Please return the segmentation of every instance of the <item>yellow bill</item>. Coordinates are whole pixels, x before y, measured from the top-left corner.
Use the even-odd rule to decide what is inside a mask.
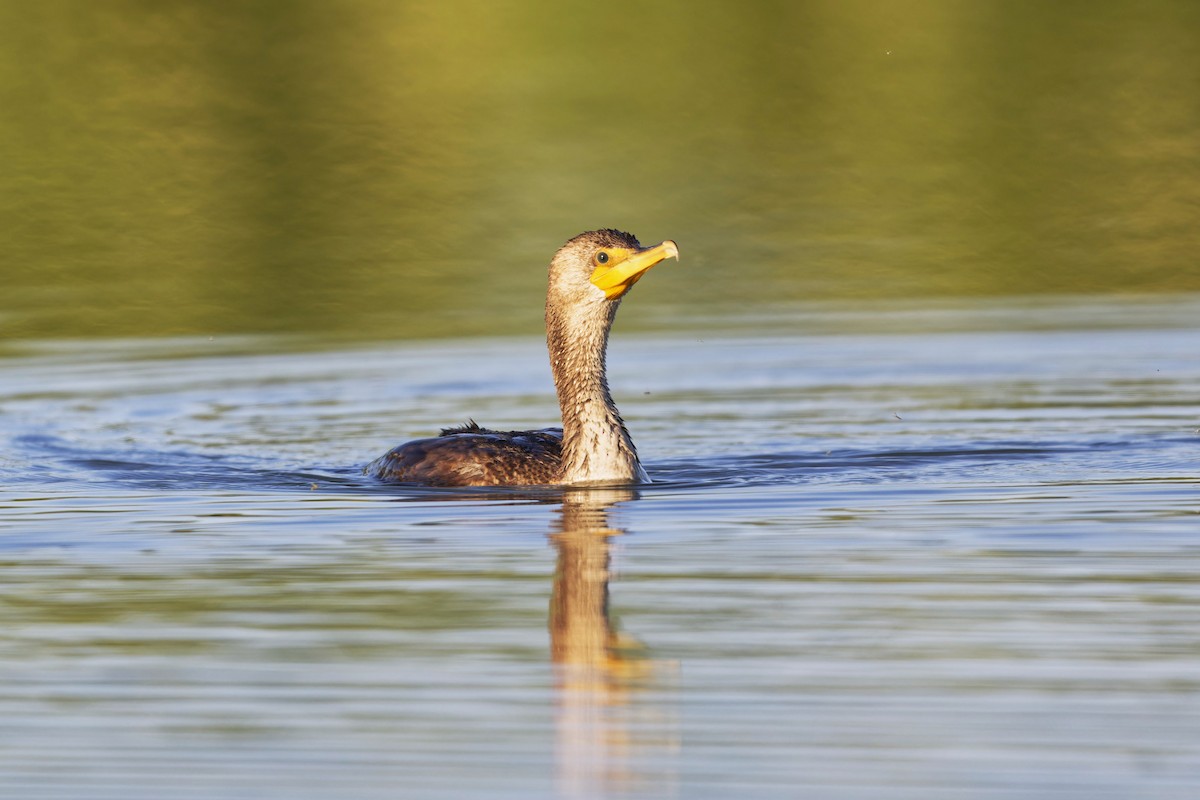
[[[630,250],[622,248],[608,248],[601,252],[607,260],[602,263],[598,257],[595,268],[590,278],[592,284],[605,292],[607,298],[611,300],[621,296],[630,289],[645,272],[667,258],[674,258],[678,260],[678,247],[674,241],[668,240],[657,245],[639,250]]]

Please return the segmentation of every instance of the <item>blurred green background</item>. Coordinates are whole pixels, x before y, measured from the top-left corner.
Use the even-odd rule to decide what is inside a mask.
[[[546,262],[559,243],[588,227],[624,227],[647,242],[675,238],[683,257],[637,287],[638,318],[734,312],[794,301],[1200,290],[1200,4],[1192,0],[945,2],[630,2],[307,0],[247,2],[137,0],[0,2],[0,338],[302,332],[370,338],[540,332]]]

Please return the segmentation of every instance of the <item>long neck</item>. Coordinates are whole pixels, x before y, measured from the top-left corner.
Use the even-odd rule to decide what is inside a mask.
[[[606,379],[606,354],[608,335],[618,304],[614,302],[603,306],[606,317],[591,324],[575,324],[553,313],[547,314],[548,349],[563,422],[562,483],[603,482],[643,482],[649,480],[638,459],[635,447],[612,399]]]

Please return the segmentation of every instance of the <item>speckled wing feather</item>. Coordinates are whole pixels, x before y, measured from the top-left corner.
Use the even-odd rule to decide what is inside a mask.
[[[560,470],[562,429],[554,428],[532,431],[492,431],[471,422],[466,425],[445,429],[441,436],[408,442],[395,448],[366,467],[365,473],[380,480],[395,483],[416,483],[439,486],[535,485],[556,483]]]

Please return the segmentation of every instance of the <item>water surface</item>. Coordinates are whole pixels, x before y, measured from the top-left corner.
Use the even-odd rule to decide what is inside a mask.
[[[0,2],[0,797],[43,799],[703,797],[1174,799],[1200,797],[1200,458],[1199,92],[1200,5],[1188,0],[1116,0],[1104,3],[864,2],[576,4],[369,0],[241,4]],[[359,469],[392,445],[471,418],[501,428],[544,427],[557,417],[541,335],[546,262],[567,237],[605,225],[680,243],[682,258],[641,281],[621,312],[610,358],[613,388],[655,483],[629,491],[449,491],[373,485]]]
[[[651,241],[678,240],[687,278],[641,282],[637,300],[652,319],[673,303],[695,312],[740,313],[774,301],[1010,296],[1055,292],[1199,292],[1200,92],[1200,6],[1191,0],[1110,0],[1100,3],[876,2],[828,0],[747,5],[707,0],[591,3],[585,12],[546,0],[520,2],[356,0],[252,4],[0,1],[0,338],[335,332],[363,339],[540,333],[537,303],[553,248],[581,231],[612,225]]]
[[[391,444],[470,417],[502,427],[547,424],[556,415],[542,343],[534,337],[365,346],[282,338],[13,343],[0,363],[0,545],[5,623],[0,638],[0,795],[26,798],[609,797],[1191,798],[1200,787],[1200,494],[1200,302],[1082,298],[881,310],[809,306],[765,317],[672,321],[659,334],[616,334],[610,359],[615,392],[655,483],[629,490],[436,490],[372,485],[358,469]]]

